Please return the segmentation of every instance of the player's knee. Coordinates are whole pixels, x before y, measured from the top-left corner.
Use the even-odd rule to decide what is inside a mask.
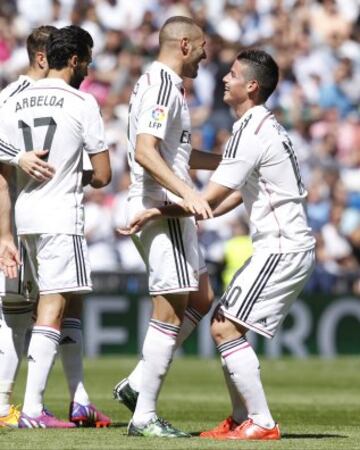
[[[233,322],[224,316],[218,306],[215,310],[211,322],[211,334],[217,346],[225,342],[230,341],[239,337],[246,334],[247,330],[243,327]]]
[[[214,340],[217,345],[223,342],[226,338],[229,333],[229,323],[227,319],[222,315],[219,313],[218,308],[217,308],[214,313],[211,323],[211,334]]]
[[[223,332],[225,331],[223,325],[218,322],[214,321],[213,321],[211,325],[211,334],[213,339],[216,344],[217,345],[223,342],[225,333]]]

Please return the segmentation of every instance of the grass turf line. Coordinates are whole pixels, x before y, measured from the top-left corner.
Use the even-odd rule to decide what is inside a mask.
[[[40,430],[10,430],[0,429],[0,449],[75,450],[149,449],[154,447],[158,450],[202,449],[287,450],[342,450],[360,450],[360,357],[352,357],[329,360],[312,359],[306,360],[283,359],[262,361],[262,377],[273,415],[280,424],[284,439],[277,442],[219,442],[197,438],[169,440],[127,437],[125,433],[130,414],[125,407],[112,400],[112,388],[118,380],[127,375],[136,362],[134,358],[112,358],[85,360],[85,382],[92,401],[114,420],[114,426],[108,429]],[[175,360],[164,386],[159,403],[159,413],[179,428],[194,434],[211,427],[227,416],[230,410],[219,361],[215,360],[180,358]],[[60,418],[66,418],[68,410],[68,393],[61,366],[58,362],[51,375],[46,395],[46,406]],[[14,401],[21,404],[24,385],[26,360],[24,362],[16,388]]]

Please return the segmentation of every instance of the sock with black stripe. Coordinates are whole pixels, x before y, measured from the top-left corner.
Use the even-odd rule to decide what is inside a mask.
[[[90,404],[90,400],[85,388],[83,380],[83,345],[81,324],[81,320],[76,318],[65,318],[62,323],[60,344],[59,349],[61,358],[69,389],[71,400],[86,406]]]
[[[187,339],[196,327],[203,316],[195,309],[188,306],[185,311],[184,318],[180,328],[176,343],[176,349],[181,346],[183,342]],[[129,382],[131,388],[138,392],[139,392],[140,388],[140,384],[142,367],[143,360],[141,359],[127,378]]]
[[[5,416],[9,414],[10,408],[11,397],[16,376],[20,366],[24,349],[26,330],[31,327],[32,319],[33,305],[15,305],[8,306],[4,304],[0,306],[0,416]]]
[[[132,421],[136,426],[140,426],[144,425],[156,416],[156,405],[161,386],[171,363],[176,346],[176,342],[180,327],[152,319],[149,326],[144,342],[143,348],[142,372],[138,399]]]
[[[34,326],[31,336],[28,352],[28,372],[25,392],[24,403],[22,411],[27,415],[31,417],[37,417],[42,413],[43,407],[43,397],[50,372],[56,356],[60,339],[60,332],[56,329],[45,326]]]
[[[255,424],[265,428],[273,428],[275,423],[270,413],[260,377],[260,368],[259,361],[253,349],[244,336],[219,345],[218,349],[226,364],[227,369],[233,385],[243,400],[248,412],[248,417],[252,419]]]

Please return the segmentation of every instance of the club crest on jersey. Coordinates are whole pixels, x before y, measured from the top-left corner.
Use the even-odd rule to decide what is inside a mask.
[[[167,112],[165,108],[162,106],[157,105],[152,111],[151,114],[153,120],[150,121],[149,126],[151,128],[160,128],[163,124],[161,123],[165,120]]]

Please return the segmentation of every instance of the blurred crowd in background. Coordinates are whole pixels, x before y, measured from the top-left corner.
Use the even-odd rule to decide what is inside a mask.
[[[317,239],[317,268],[306,289],[328,293],[360,292],[360,23],[360,0],[68,0],[0,0],[0,88],[26,71],[27,59],[24,42],[34,27],[45,24],[61,27],[72,23],[81,26],[91,33],[95,44],[91,69],[81,88],[96,97],[102,109],[112,161],[113,177],[111,185],[104,190],[86,190],[86,235],[93,271],[145,271],[144,267],[130,239],[117,234],[115,230],[123,221],[129,177],[126,158],[126,135],[128,100],[135,82],[157,55],[159,28],[168,17],[175,15],[193,16],[201,25],[206,33],[207,60],[203,62],[196,81],[186,80],[185,86],[192,117],[192,143],[194,148],[221,153],[232,128],[234,117],[223,101],[223,78],[237,54],[243,47],[258,46],[271,53],[280,66],[281,76],[278,88],[267,103],[290,133],[300,163],[305,184],[308,190],[308,217]],[[226,284],[231,274],[232,266],[239,266],[239,258],[246,259],[252,252],[245,215],[241,207],[225,216],[199,224],[200,240],[211,271]],[[211,175],[203,170],[191,173],[196,186],[201,189]]]

